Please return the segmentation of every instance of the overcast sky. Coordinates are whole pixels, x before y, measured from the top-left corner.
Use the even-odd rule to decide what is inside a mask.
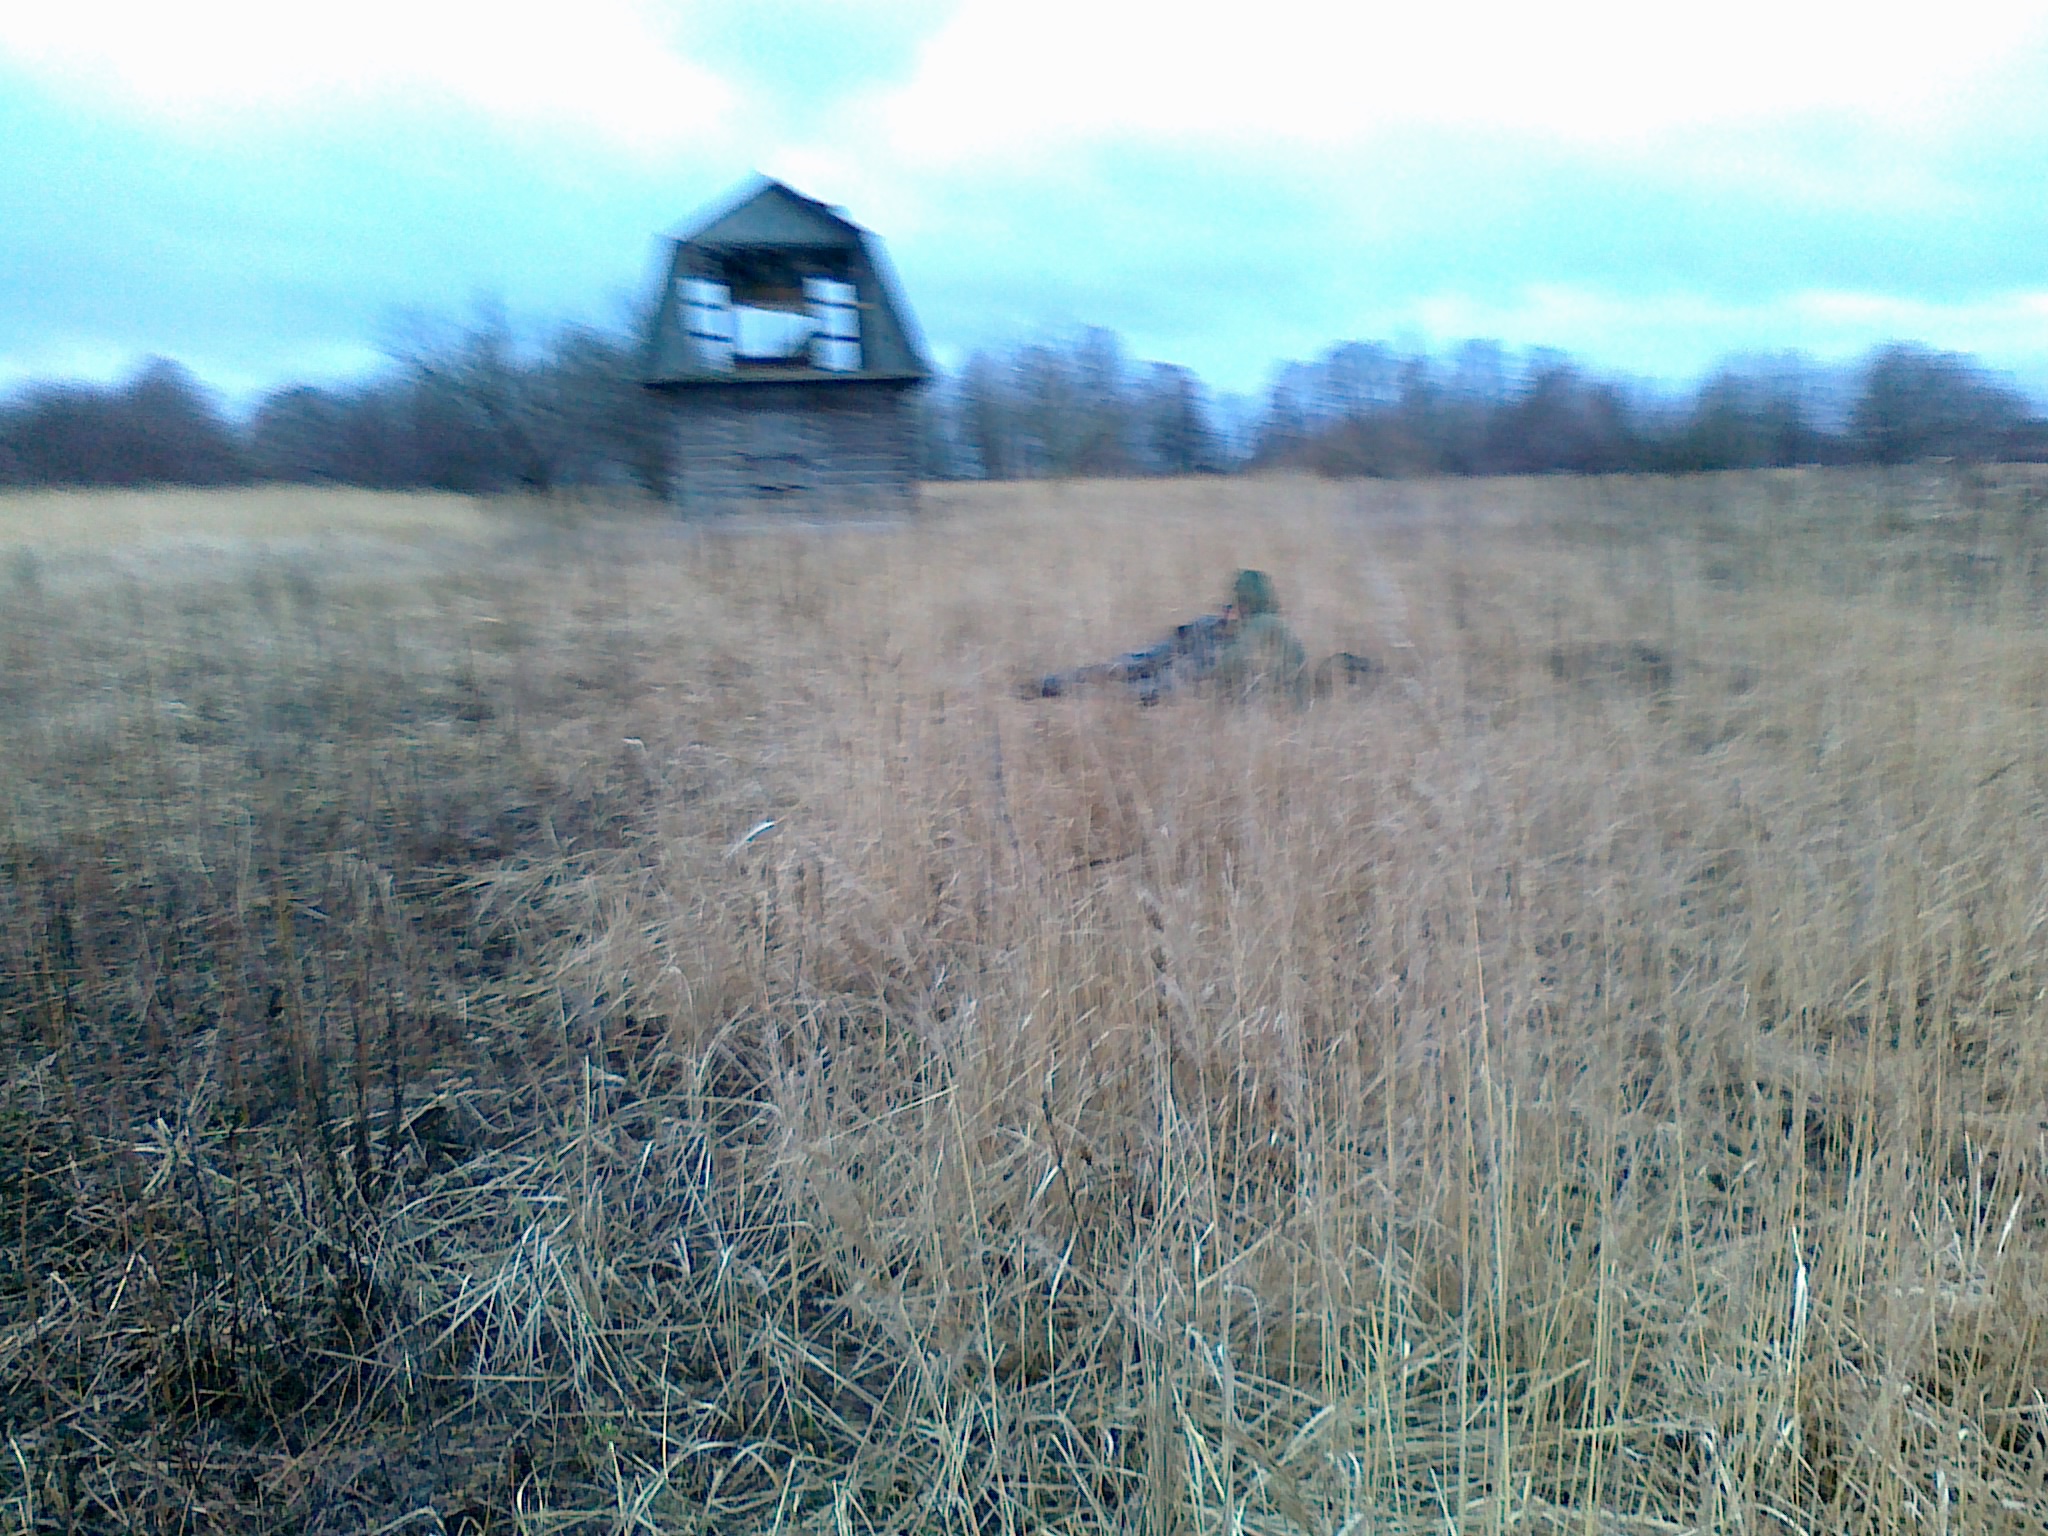
[[[1602,368],[1675,381],[1733,353],[1793,347],[1836,360],[1897,337],[1973,352],[2048,397],[2048,3],[1755,0],[1397,4],[949,0],[367,0],[307,7],[266,0],[25,0],[0,6],[0,384],[49,375],[114,377],[149,353],[172,355],[238,398],[292,377],[337,378],[366,369],[405,310],[458,315],[488,297],[522,320],[613,319],[652,281],[658,237],[758,169],[845,209],[884,238],[940,360],[1089,322],[1117,328],[1137,356],[1187,364],[1224,389],[1256,389],[1274,362],[1355,337],[1434,347],[1471,336],[1568,349]]]

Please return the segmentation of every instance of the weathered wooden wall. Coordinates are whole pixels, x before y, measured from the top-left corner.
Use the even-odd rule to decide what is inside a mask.
[[[674,392],[675,499],[686,512],[708,514],[756,510],[786,510],[812,513],[908,511],[915,498],[910,420],[902,388],[874,386],[753,384],[722,388],[695,388]]]

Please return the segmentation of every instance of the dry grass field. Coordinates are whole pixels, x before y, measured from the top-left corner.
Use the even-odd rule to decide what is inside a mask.
[[[2048,1499],[2048,484],[1939,467],[1895,473],[1358,485],[1279,480],[934,489],[917,521],[885,530],[686,529],[638,514],[354,497],[37,498],[0,507],[0,1526],[80,1530],[1316,1533],[2040,1532]],[[1014,697],[1019,675],[1118,652],[1215,601],[1238,564],[1268,568],[1308,649],[1368,652],[1385,674],[1305,709]]]

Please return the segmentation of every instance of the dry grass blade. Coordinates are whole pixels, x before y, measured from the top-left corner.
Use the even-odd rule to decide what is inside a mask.
[[[1354,487],[1289,481],[949,490],[900,529],[784,532],[537,520],[515,508],[295,499],[265,537],[261,499],[66,500],[71,533],[16,561],[0,612],[0,1415],[0,1520],[21,1528],[700,1532],[2035,1531],[2048,1519],[2048,951],[2045,492],[2025,476],[1916,472]],[[1237,564],[1271,570],[1311,651],[1373,657],[1373,682],[1294,710],[1014,697],[1016,679],[1120,651],[1210,600]],[[0,526],[25,549],[40,502]]]

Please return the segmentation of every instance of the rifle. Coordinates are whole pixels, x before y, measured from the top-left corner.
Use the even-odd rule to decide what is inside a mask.
[[[1104,682],[1119,683],[1130,689],[1141,703],[1150,705],[1179,684],[1196,680],[1214,669],[1218,655],[1234,633],[1234,619],[1222,614],[1207,614],[1175,627],[1169,636],[1150,646],[1128,652],[1112,661],[1090,665],[1042,677],[1025,688],[1026,697],[1058,697],[1083,686]]]
[[[1154,645],[1131,651],[1109,662],[1087,665],[1027,682],[1021,691],[1025,698],[1056,698],[1090,685],[1110,682],[1126,687],[1141,704],[1153,705],[1174,688],[1210,677],[1238,630],[1234,616],[1210,613],[1176,627],[1170,635]],[[1370,687],[1385,671],[1382,663],[1350,652],[1335,652],[1300,677],[1309,698],[1326,699],[1339,687]]]

